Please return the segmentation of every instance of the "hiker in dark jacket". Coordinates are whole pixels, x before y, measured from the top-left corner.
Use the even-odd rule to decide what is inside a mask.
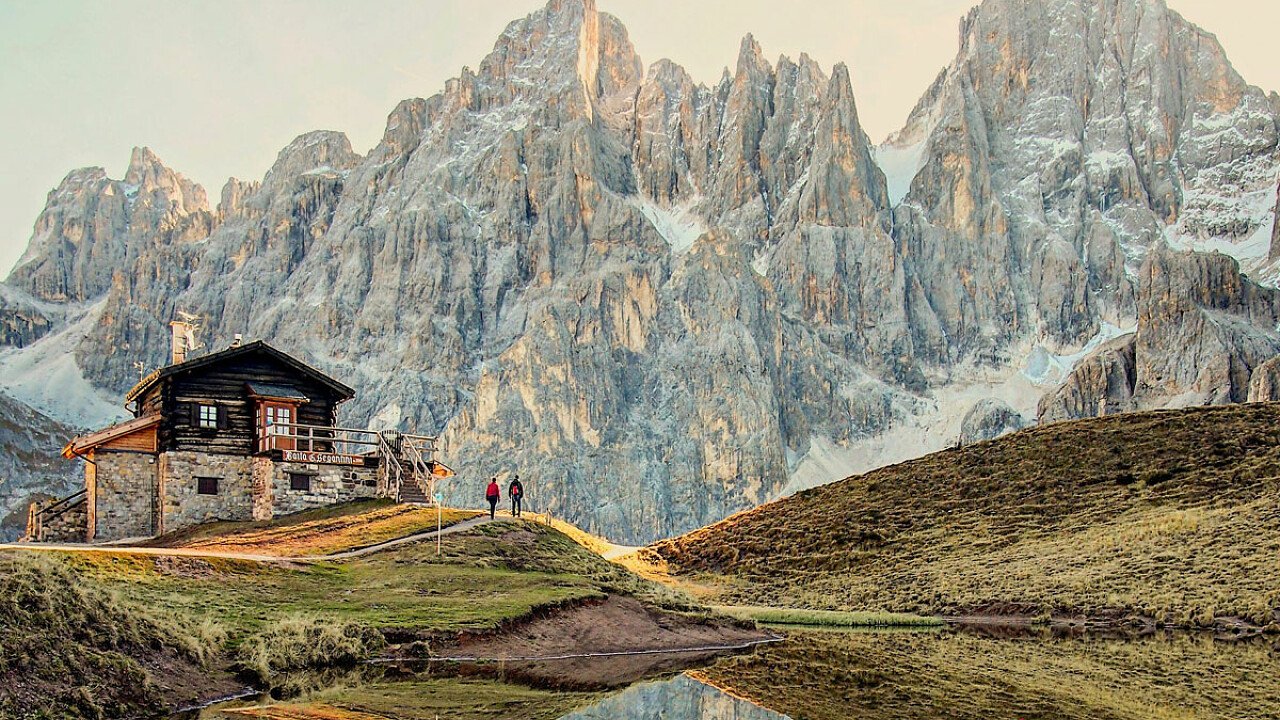
[[[500,498],[500,489],[495,476],[491,481],[486,491],[486,498],[490,507],[490,514],[491,520],[495,518],[496,506]]]
[[[517,474],[509,485],[509,497],[511,501],[512,515],[516,517],[520,517],[522,507],[523,487]]]

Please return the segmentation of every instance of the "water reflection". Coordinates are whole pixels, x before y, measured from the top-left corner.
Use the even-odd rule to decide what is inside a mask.
[[[562,720],[790,720],[787,716],[766,709],[749,701],[735,697],[717,688],[695,679],[686,673],[671,680],[641,683],[586,708],[564,715]]]
[[[800,633],[784,644],[762,648],[755,655],[726,659],[694,675],[789,716],[809,720],[846,719],[986,720],[990,718],[1029,718],[1063,720],[1133,720],[1163,717],[1209,719],[1280,718],[1280,652],[1273,639],[1241,643],[1219,641],[1206,634],[1164,634],[1130,638],[1017,633],[1007,628],[997,633],[949,632],[925,635]]]
[[[612,664],[431,665],[419,667],[367,667],[353,673],[290,679],[289,700],[257,699],[247,708],[218,707],[199,714],[201,720],[244,720],[248,718],[450,720],[497,718],[585,720],[841,720],[1034,718],[1038,720],[1103,720],[1280,718],[1280,651],[1274,637],[1245,643],[1220,642],[1207,635],[1157,635],[1133,638],[1016,633],[955,632],[913,633],[792,632],[787,642],[728,658],[673,657],[646,665]]]

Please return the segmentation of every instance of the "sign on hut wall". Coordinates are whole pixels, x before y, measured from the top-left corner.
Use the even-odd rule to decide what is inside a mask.
[[[291,462],[313,464],[340,465],[361,466],[365,465],[365,459],[360,456],[346,454],[290,450],[283,450],[283,462]]]

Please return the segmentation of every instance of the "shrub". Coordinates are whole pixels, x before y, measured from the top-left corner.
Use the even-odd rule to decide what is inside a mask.
[[[294,670],[335,666],[349,666],[369,659],[385,647],[386,642],[382,635],[374,629],[351,622],[336,621],[313,615],[294,615],[276,621],[244,641],[237,652],[237,664],[242,671],[260,680],[267,680],[278,673]]]

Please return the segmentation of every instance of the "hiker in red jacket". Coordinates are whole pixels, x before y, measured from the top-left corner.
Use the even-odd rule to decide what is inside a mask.
[[[500,489],[495,476],[488,486],[486,493],[486,498],[490,507],[490,514],[491,520],[495,518],[496,508],[497,504],[500,499]]]

